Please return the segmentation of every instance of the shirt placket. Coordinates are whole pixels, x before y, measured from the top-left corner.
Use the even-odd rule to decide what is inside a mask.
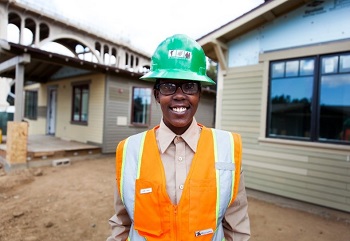
[[[176,203],[178,203],[181,197],[183,189],[184,189],[184,182],[185,184],[187,170],[186,170],[185,149],[185,142],[180,136],[176,136],[174,140],[175,148],[175,177],[176,197]]]

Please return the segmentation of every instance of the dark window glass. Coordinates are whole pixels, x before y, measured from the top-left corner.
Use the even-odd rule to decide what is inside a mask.
[[[300,76],[299,71],[300,60],[288,61],[287,64],[286,73],[280,73],[278,78],[271,78],[270,99],[270,115],[269,136],[285,136],[301,138],[308,137],[310,136],[311,108],[311,104],[313,85],[313,76]],[[290,73],[287,73],[288,68]]]
[[[350,53],[344,53],[325,56],[321,56],[299,59],[272,62],[271,67],[269,91],[269,98],[267,136],[269,137],[295,139],[312,141],[329,142],[333,142],[350,144]],[[317,70],[315,66],[319,66]]]
[[[322,57],[322,69],[320,89],[320,101],[319,138],[322,140],[336,140],[350,142],[350,68],[344,63],[344,59],[350,56],[350,55],[340,55],[340,68],[338,68],[338,56],[326,57]],[[322,70],[326,70],[331,70],[328,72]],[[331,65],[329,66],[323,66],[325,65]]]
[[[132,124],[148,125],[150,120],[150,108],[151,104],[152,90],[151,88],[133,87],[133,93],[132,114]]]
[[[88,113],[89,93],[89,85],[83,84],[85,85],[77,85],[73,86],[73,99],[72,97],[73,102],[72,111],[72,115],[71,120],[74,122],[87,123],[88,121]]]
[[[33,119],[33,120],[37,119],[37,115],[38,97],[38,92],[36,91],[25,91],[25,100],[24,113],[24,117],[28,118],[29,119]]]

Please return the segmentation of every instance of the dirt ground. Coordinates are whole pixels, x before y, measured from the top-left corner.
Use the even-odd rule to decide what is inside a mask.
[[[78,240],[97,241],[104,241],[110,233],[108,220],[113,214],[114,158],[109,155],[97,159],[73,162],[68,166],[32,168],[28,170],[12,172],[7,174],[0,168],[0,241],[74,241]],[[291,240],[306,241],[350,241],[350,222],[345,220],[350,220],[350,213],[343,213],[346,218],[340,220],[336,218],[285,207],[251,196],[248,189],[249,211],[251,222],[252,241],[287,241]]]

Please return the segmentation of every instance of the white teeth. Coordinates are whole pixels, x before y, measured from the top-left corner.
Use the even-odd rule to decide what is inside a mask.
[[[182,112],[186,111],[186,108],[182,107],[176,107],[178,108],[173,108],[173,111],[178,112]]]

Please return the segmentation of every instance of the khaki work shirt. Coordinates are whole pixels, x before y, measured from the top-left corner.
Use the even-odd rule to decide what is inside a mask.
[[[191,165],[194,154],[195,154],[201,130],[194,118],[189,128],[180,137],[174,133],[161,121],[160,126],[156,132],[156,138],[164,168],[167,183],[166,188],[170,199],[174,204],[178,204],[183,190],[185,181]],[[237,196],[235,200],[226,211],[223,224],[226,241],[245,241],[250,239],[250,224],[248,214],[248,206],[243,174],[242,172]],[[115,189],[115,214],[109,220],[112,230],[112,235],[106,241],[126,241],[129,231],[131,225],[131,221],[127,213],[116,188]]]

